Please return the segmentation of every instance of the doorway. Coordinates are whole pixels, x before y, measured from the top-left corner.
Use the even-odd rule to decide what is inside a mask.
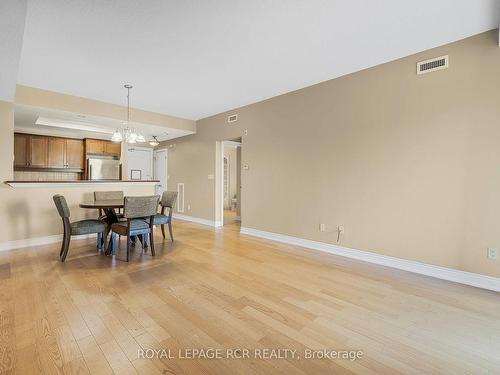
[[[168,176],[167,172],[168,164],[168,153],[167,149],[161,149],[159,150],[155,150],[153,159],[154,169],[154,178],[159,181],[155,186],[155,194],[159,195],[161,196],[163,192],[167,190],[167,184]]]
[[[241,138],[228,141],[223,141],[221,149],[222,149],[221,161],[222,161],[221,172],[222,181],[221,182],[221,191],[222,195],[220,201],[222,208],[222,221],[223,225],[239,225],[241,221],[241,153],[242,149]]]

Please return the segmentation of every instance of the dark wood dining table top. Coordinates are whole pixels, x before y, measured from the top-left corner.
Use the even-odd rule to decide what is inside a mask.
[[[124,203],[123,199],[111,199],[107,200],[96,200],[80,203],[79,207],[84,208],[105,209],[123,208],[124,207]]]

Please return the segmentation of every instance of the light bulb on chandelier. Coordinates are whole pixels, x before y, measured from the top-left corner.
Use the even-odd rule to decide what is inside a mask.
[[[124,141],[129,144],[142,143],[146,142],[145,137],[141,133],[137,133],[129,126],[130,122],[130,89],[134,87],[128,83],[123,86],[127,89],[127,120],[124,124],[125,128],[121,129],[117,129],[113,134],[110,141],[117,143]]]

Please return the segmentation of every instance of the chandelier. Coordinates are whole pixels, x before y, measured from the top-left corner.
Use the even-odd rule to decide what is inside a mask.
[[[131,129],[129,125],[130,121],[130,90],[134,87],[128,83],[123,86],[127,89],[127,120],[125,124],[125,128],[121,129],[117,129],[113,134],[111,140],[113,142],[119,143],[123,141],[129,144],[142,143],[146,141],[144,136],[140,133],[136,133],[132,127]]]

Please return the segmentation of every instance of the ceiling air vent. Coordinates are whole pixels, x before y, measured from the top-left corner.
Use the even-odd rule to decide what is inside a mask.
[[[449,63],[449,59],[448,55],[444,56],[443,56],[423,61],[417,63],[417,75],[428,73],[448,68]]]
[[[238,120],[238,116],[237,114],[233,114],[233,115],[228,116],[228,123],[232,123],[237,121]]]

